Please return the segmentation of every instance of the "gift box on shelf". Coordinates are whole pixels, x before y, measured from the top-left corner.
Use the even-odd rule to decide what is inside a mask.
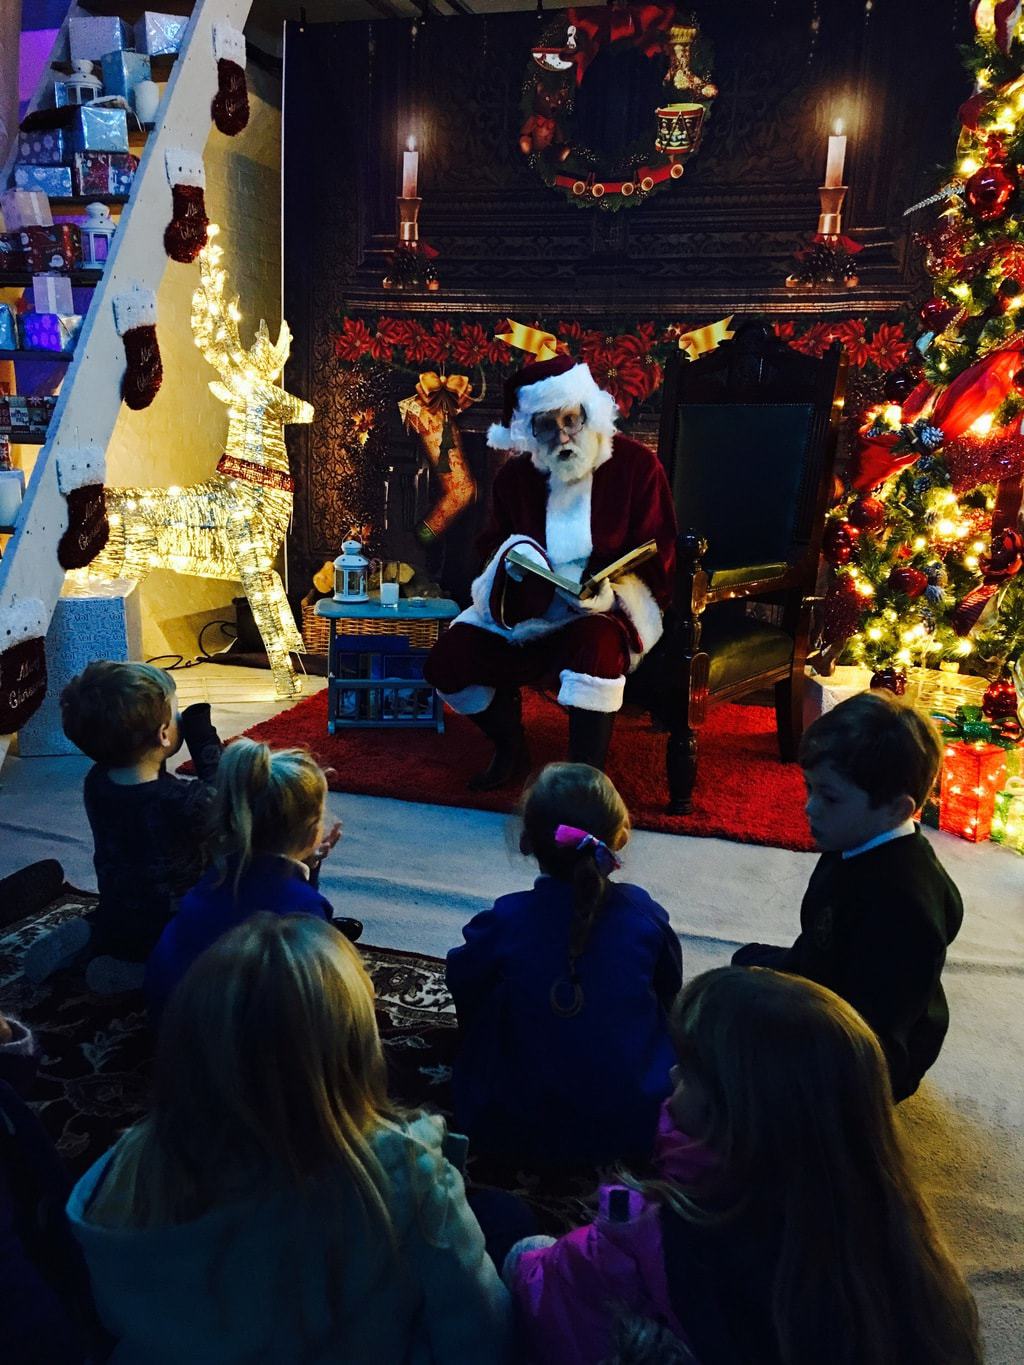
[[[0,303],[0,351],[16,349],[18,344],[16,320],[14,309],[6,303]]]
[[[18,140],[17,161],[42,166],[60,166],[68,160],[70,153],[65,132],[62,128],[19,131]]]
[[[71,167],[76,196],[98,195],[127,198],[131,191],[131,187],[138,164],[137,158],[130,154],[103,152],[77,152]]]
[[[53,221],[47,194],[41,191],[16,188],[0,192],[0,207],[7,233],[13,233],[18,229],[32,227],[51,227]]]
[[[55,396],[48,396],[41,398],[29,398],[18,395],[0,397],[0,431],[10,432],[16,436],[18,432],[33,434],[45,432],[57,401]]]
[[[24,496],[25,483],[24,472],[20,469],[0,466],[0,528],[14,528]]]
[[[74,269],[81,261],[80,229],[74,224],[58,224],[48,227],[25,227],[16,232],[3,234],[4,251],[8,259],[8,268],[26,270],[33,274]]]
[[[99,106],[87,106],[74,110],[69,132],[69,146],[74,153],[93,152],[127,153],[129,148],[126,110],[122,108]]]
[[[150,56],[176,54],[180,49],[188,19],[188,16],[172,15],[146,11],[136,22],[134,32],[136,50]]]
[[[137,84],[142,81],[151,79],[151,58],[143,52],[120,51],[108,52],[102,59],[101,67],[104,91],[108,95],[117,95],[126,99],[133,109],[135,108],[134,91]]]
[[[981,842],[989,838],[995,809],[995,797],[1005,782],[1006,751],[996,744],[982,740],[956,740],[945,745],[941,769],[939,828],[972,842]]]
[[[84,319],[83,315],[67,313],[36,312],[25,313],[21,318],[21,332],[25,349],[42,350],[58,353],[69,353],[73,352]]]
[[[990,837],[993,842],[1000,843],[1024,855],[1024,778],[1013,776],[1008,779],[1004,787],[996,796]]]
[[[44,273],[33,276],[32,286],[34,310],[39,313],[71,314],[75,310],[71,283],[67,275]]]
[[[13,178],[15,186],[21,189],[44,193],[49,198],[67,198],[72,196],[72,175],[69,167],[60,165],[36,165],[25,163],[16,163],[13,170]]]
[[[68,22],[71,59],[73,63],[84,60],[99,61],[111,51],[131,49],[132,45],[132,32],[128,24],[119,18],[111,16],[71,17]]]

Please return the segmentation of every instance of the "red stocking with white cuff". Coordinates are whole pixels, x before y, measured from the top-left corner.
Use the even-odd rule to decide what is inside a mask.
[[[180,147],[171,147],[165,151],[165,169],[172,194],[173,216],[164,233],[165,251],[170,258],[180,263],[192,263],[206,244],[209,224],[205,208],[205,171],[201,157]]]
[[[109,525],[106,508],[104,483],[105,475],[105,460],[102,452],[83,450],[60,455],[57,461],[58,486],[67,503],[68,513],[68,527],[58,545],[58,561],[65,570],[80,569],[88,565],[105,546],[109,537]]]
[[[46,693],[47,677],[45,649],[46,615],[42,601],[32,598],[23,598],[0,610],[0,736],[18,731],[41,704]]]
[[[211,104],[211,114],[215,125],[223,134],[235,136],[247,126],[250,114],[245,70],[246,64],[246,47],[243,33],[226,21],[217,21],[213,27],[213,44],[217,67],[218,90]]]
[[[160,388],[163,376],[162,363],[156,332],[156,297],[154,291],[137,286],[113,298],[113,306],[116,328],[124,343],[127,365],[122,384],[122,397],[127,406],[136,411],[149,406]]]

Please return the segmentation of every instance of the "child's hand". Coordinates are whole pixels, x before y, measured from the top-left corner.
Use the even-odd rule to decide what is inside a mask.
[[[342,821],[336,821],[323,837],[315,850],[314,857],[318,863],[323,861],[339,841],[342,833]]]
[[[0,1046],[10,1042],[12,1036],[12,1031],[6,1019],[0,1014]]]

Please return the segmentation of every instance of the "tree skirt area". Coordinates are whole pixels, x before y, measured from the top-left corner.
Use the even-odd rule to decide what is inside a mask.
[[[147,1111],[154,1045],[141,992],[99,998],[88,991],[81,971],[62,971],[40,986],[31,985],[20,973],[25,950],[40,934],[95,907],[96,897],[67,887],[63,895],[37,916],[9,927],[0,939],[0,1010],[32,1028],[42,1060],[28,1098],[75,1179],[113,1144],[119,1135]],[[451,1063],[457,1040],[454,1007],[444,982],[444,962],[436,957],[361,944],[357,946],[375,986],[377,1017],[389,1070],[389,1093],[398,1103],[439,1112],[450,1120]],[[492,1163],[470,1154],[467,1179],[512,1190],[531,1204],[541,1229],[556,1234],[589,1220],[588,1202],[600,1173],[586,1167],[555,1178]]]
[[[634,827],[677,834],[715,837],[806,851],[813,848],[804,814],[804,784],[799,766],[779,761],[773,708],[723,703],[710,708],[706,725],[700,730],[698,778],[692,815],[667,815],[666,733],[654,731],[647,713],[627,708],[617,718],[607,770],[630,808]],[[306,745],[324,766],[335,770],[329,782],[334,791],[504,812],[513,810],[519,793],[517,785],[491,792],[470,792],[467,779],[486,765],[491,746],[474,724],[463,716],[447,712],[445,734],[429,729],[353,729],[327,734],[327,694],[324,690],[244,733],[275,746]],[[524,717],[534,769],[564,758],[567,752],[566,711],[545,693],[524,689]]]

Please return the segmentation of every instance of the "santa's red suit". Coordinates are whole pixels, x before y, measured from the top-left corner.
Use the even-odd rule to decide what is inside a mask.
[[[498,744],[512,720],[499,714],[502,693],[553,674],[560,675],[559,701],[573,712],[603,713],[610,718],[622,704],[626,676],[661,636],[663,612],[672,595],[677,524],[671,492],[660,461],[646,446],[614,432],[614,403],[594,382],[587,368],[560,357],[524,368],[506,397],[506,427],[492,429],[491,444],[528,446],[531,415],[578,402],[595,434],[583,477],[561,478],[543,463],[543,451],[523,450],[505,463],[494,480],[490,518],[477,546],[486,565],[472,587],[472,603],[439,639],[427,663],[426,676],[453,709],[474,717]],[[515,547],[577,583],[652,539],[658,554],[609,586],[590,604],[578,602],[521,569],[511,576],[505,557]]]

